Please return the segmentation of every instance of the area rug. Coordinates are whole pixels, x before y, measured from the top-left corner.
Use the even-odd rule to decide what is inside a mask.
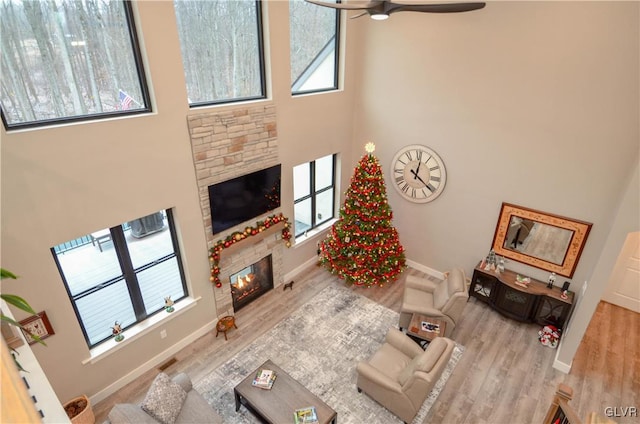
[[[233,391],[235,386],[269,358],[336,411],[340,424],[387,423],[401,423],[400,419],[363,393],[358,393],[356,386],[356,365],[358,361],[368,359],[382,344],[389,328],[397,326],[399,314],[342,286],[337,285],[327,287],[316,296],[232,358],[193,386],[223,418],[225,423],[260,423],[258,419],[243,406],[236,413]],[[413,422],[421,423],[435,401],[462,354],[464,348],[456,343],[452,357],[441,377],[423,405]]]

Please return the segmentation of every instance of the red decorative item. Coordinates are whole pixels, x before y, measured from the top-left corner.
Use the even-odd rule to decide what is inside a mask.
[[[220,270],[219,264],[221,251],[225,248],[227,248],[239,241],[241,241],[250,236],[256,235],[272,225],[280,222],[284,222],[284,227],[282,231],[282,238],[286,243],[287,248],[291,246],[290,240],[291,238],[290,225],[288,219],[281,213],[267,217],[264,221],[258,221],[255,227],[246,227],[243,232],[235,232],[228,236],[223,240],[218,240],[213,247],[209,249],[209,256],[211,272],[210,280],[218,288],[222,288],[222,283],[219,278]]]

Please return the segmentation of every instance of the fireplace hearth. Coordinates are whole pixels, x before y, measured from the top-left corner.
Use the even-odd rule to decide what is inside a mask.
[[[231,275],[230,280],[231,291],[233,308],[236,312],[261,296],[274,288],[272,266],[272,256],[268,255],[257,262],[244,268],[238,272]]]

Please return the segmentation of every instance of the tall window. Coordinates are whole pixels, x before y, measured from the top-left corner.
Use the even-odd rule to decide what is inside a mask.
[[[126,1],[76,0],[29,1],[15,0],[3,0],[0,4],[0,40],[2,84],[0,98],[3,123],[7,129],[89,119],[122,114],[141,113],[149,110],[149,97],[143,70],[130,2]]]
[[[99,230],[80,238],[56,246],[51,249],[89,347],[94,346],[112,337],[111,327],[117,322],[124,329],[144,320],[164,308],[166,296],[176,301],[188,296],[177,241],[171,209],[136,219],[115,227]]]
[[[302,0],[293,0],[289,2],[290,8],[290,46],[292,93],[297,94],[338,89],[338,67],[339,23],[340,11],[306,2]]]
[[[218,0],[214,1],[190,0],[175,0],[174,5],[179,33],[189,104],[195,106],[261,98],[265,97],[265,74],[263,44],[261,6],[259,1]]]
[[[294,167],[294,199],[295,233],[296,237],[304,234],[308,231],[334,218],[335,190],[336,181],[335,170],[336,155],[328,155],[317,160],[299,165]]]

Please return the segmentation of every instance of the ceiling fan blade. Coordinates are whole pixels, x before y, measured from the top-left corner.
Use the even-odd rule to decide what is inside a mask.
[[[368,10],[354,16],[351,16],[350,19],[355,19],[363,16],[369,14]]]
[[[481,2],[455,3],[433,4],[403,4],[388,2],[385,9],[389,14],[402,11],[410,11],[430,13],[457,13],[471,11],[481,9],[485,7],[487,3]]]
[[[366,9],[377,6],[382,3],[385,2],[381,0],[375,1],[371,1],[359,3],[348,3],[350,4],[342,3],[332,3],[315,0],[305,0],[306,2],[314,4],[321,6],[328,7],[336,9],[349,10],[359,10]]]

